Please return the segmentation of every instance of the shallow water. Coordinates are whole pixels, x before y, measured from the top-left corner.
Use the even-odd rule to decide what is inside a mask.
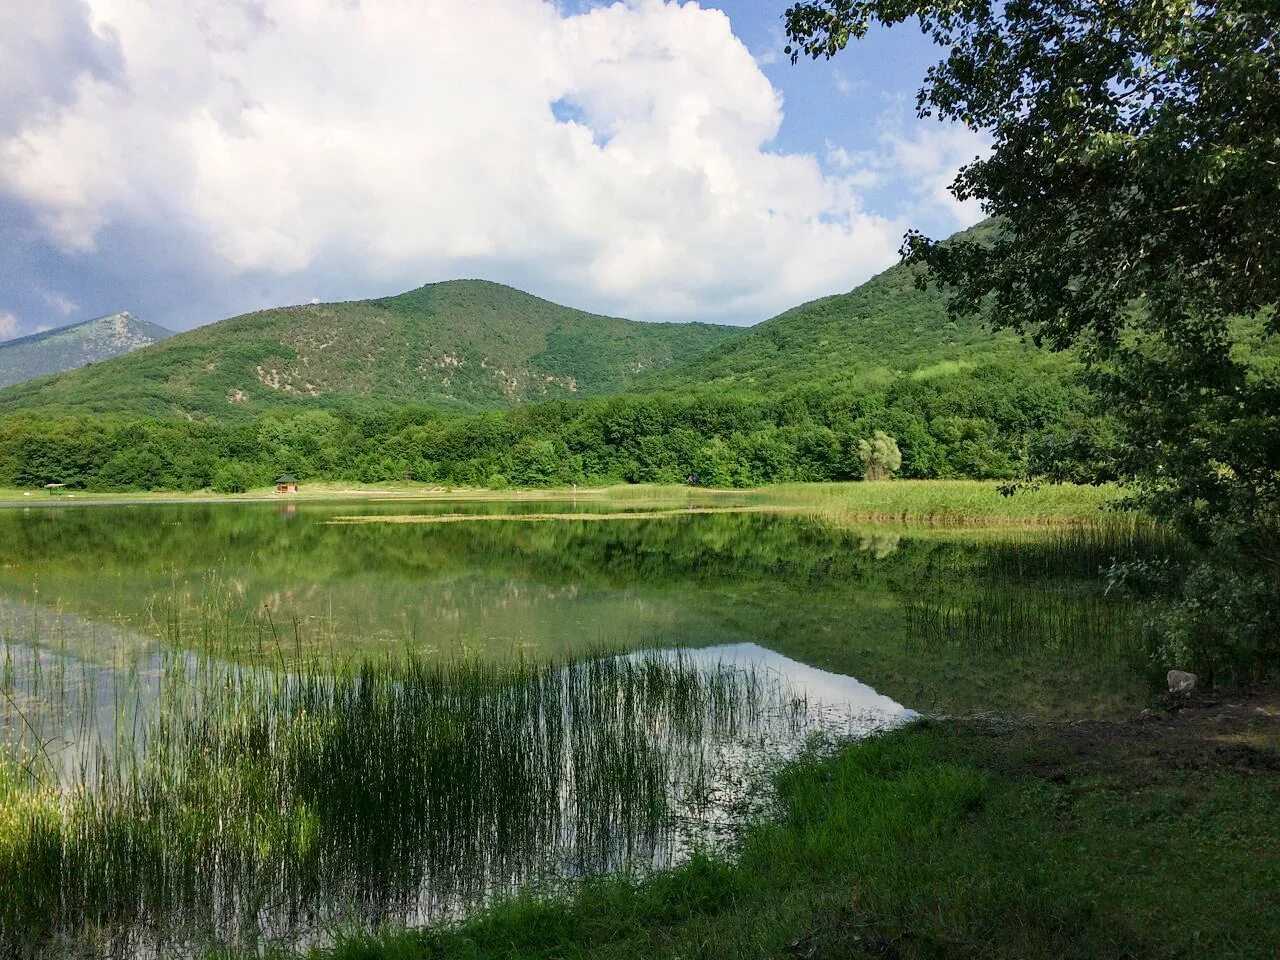
[[[20,819],[0,848],[34,892],[0,917],[0,941],[33,943],[32,954],[182,952],[204,940],[234,944],[323,942],[333,924],[430,923],[525,887],[605,871],[645,871],[680,861],[695,844],[729,844],[739,824],[768,806],[770,773],[807,745],[844,742],[928,712],[1102,715],[1127,709],[1144,695],[1135,603],[1101,595],[1099,565],[1160,548],[1127,530],[966,535],[900,527],[834,529],[794,513],[688,511],[687,504],[589,503],[185,504],[0,510],[0,687],[4,687],[3,739],[18,762],[0,788],[0,829],[15,775],[61,810],[63,838],[52,848]]]
[[[899,526],[837,531],[796,515],[682,513],[630,520],[335,524],[342,517],[546,514],[547,503],[345,503],[35,507],[0,512],[0,630],[29,643],[70,645],[84,659],[99,660],[119,652],[103,635],[116,629],[240,662],[335,660],[414,651],[429,656],[546,659],[610,650],[754,643],[808,665],[858,678],[894,699],[922,710],[952,713],[986,710],[1073,715],[1121,710],[1141,695],[1143,681],[1120,656],[1133,634],[1122,600],[1098,600],[1099,566],[1144,546],[1088,532],[1025,532],[967,537]],[[554,513],[653,513],[652,504],[555,503]],[[992,620],[992,628],[940,629],[942,608]]]

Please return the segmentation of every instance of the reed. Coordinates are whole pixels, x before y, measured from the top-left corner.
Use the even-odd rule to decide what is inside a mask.
[[[684,656],[612,656],[560,663],[441,661],[406,655],[335,671],[332,664],[231,666],[209,655],[160,651],[117,673],[107,704],[94,670],[72,659],[5,641],[5,663],[28,657],[42,668],[5,672],[9,750],[0,771],[0,953],[17,956],[166,954],[200,945],[320,942],[335,925],[364,927],[445,919],[501,894],[605,871],[645,870],[668,864],[697,840],[682,825],[699,820],[741,768],[743,744],[795,742],[804,729],[805,706],[778,683],[737,667],[696,665]],[[17,715],[23,701],[57,705],[38,716]],[[52,718],[61,724],[53,735],[41,725]]]
[[[1011,496],[1002,495],[998,481],[958,480],[893,480],[819,484],[786,484],[762,488],[755,493],[769,502],[799,506],[827,523],[852,524],[870,521],[899,521],[945,526],[1002,526],[1025,527],[1091,525],[1114,515],[1125,494],[1118,487],[1057,484],[1021,490]]]
[[[1123,521],[1031,532],[1021,537],[1007,537],[970,556],[970,569],[955,568],[958,583],[922,591],[903,600],[909,640],[923,648],[957,647],[986,653],[1061,652],[1077,662],[1096,660],[1137,665],[1148,656],[1146,621],[1151,616],[1150,604],[1109,595],[1102,585],[1104,572],[1115,562],[1180,557],[1186,549],[1185,543],[1166,529],[1150,524]]]

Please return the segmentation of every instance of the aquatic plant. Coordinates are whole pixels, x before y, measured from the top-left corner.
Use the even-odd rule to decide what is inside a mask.
[[[805,707],[779,682],[740,668],[698,665],[683,656],[600,657],[564,663],[445,661],[408,656],[369,661],[344,671],[314,660],[298,668],[232,667],[210,656],[161,651],[125,670],[112,692],[104,730],[93,669],[76,663],[49,671],[57,656],[4,642],[4,656],[46,666],[6,674],[6,729],[26,724],[12,741],[0,781],[0,951],[19,956],[167,953],[197,944],[323,941],[325,929],[338,924],[363,926],[444,918],[513,889],[611,870],[642,870],[667,863],[692,841],[680,824],[721,801],[716,789],[746,742],[794,742],[803,731]],[[46,737],[38,718],[16,716],[20,698],[63,705],[52,712],[79,735]]]

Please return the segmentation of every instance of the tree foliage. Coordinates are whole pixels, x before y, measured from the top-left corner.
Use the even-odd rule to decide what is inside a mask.
[[[858,441],[857,452],[862,470],[863,478],[869,480],[882,480],[891,478],[902,466],[902,455],[894,438],[877,429],[870,439],[863,438]]]
[[[1215,4],[1168,0],[804,0],[786,11],[791,56],[832,57],[873,25],[915,21],[946,53],[927,73],[918,95],[919,114],[965,123],[992,136],[991,154],[964,167],[953,186],[957,198],[980,200],[999,228],[943,244],[910,232],[903,247],[907,259],[929,265],[931,279],[954,290],[950,308],[959,315],[985,310],[997,325],[1029,331],[1038,343],[1081,350],[1126,428],[1113,453],[1120,473],[1144,484],[1159,508],[1195,525],[1229,518],[1272,529],[1280,496],[1280,384],[1273,361],[1280,295],[1280,22],[1272,0],[1230,0]]]
[[[1271,583],[1271,604],[1280,599],[1280,255],[1280,16],[1273,0],[803,0],[785,13],[791,56],[832,57],[873,26],[913,21],[946,52],[924,78],[917,100],[920,116],[960,122],[990,135],[993,149],[962,169],[951,189],[960,199],[978,199],[994,220],[982,234],[939,243],[911,231],[902,246],[907,261],[927,265],[929,280],[952,290],[950,309],[959,316],[986,313],[997,326],[1021,330],[1053,349],[1071,348],[1084,359],[1116,432],[1084,442],[1061,433],[1040,447],[1055,474],[1101,471],[1133,482],[1150,506],[1207,545],[1206,568],[1189,571],[1182,625],[1167,625],[1170,634],[1198,634],[1239,596],[1257,596],[1258,574]],[[1272,659],[1280,652],[1273,630],[1250,631]]]

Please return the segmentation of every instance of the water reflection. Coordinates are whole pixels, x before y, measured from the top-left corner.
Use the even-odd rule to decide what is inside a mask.
[[[195,504],[0,511],[0,597],[23,603],[38,589],[39,604],[98,622],[119,623],[163,642],[249,663],[313,657],[357,657],[411,648],[427,656],[560,657],[598,650],[753,643],[816,667],[860,677],[895,698],[947,713],[995,709],[1052,713],[1103,712],[1140,694],[1134,672],[1095,654],[1110,643],[1125,654],[1137,632],[1132,609],[1120,598],[1098,596],[1098,568],[1147,548],[1124,532],[1028,531],[978,538],[898,527],[838,530],[792,515],[686,513],[616,522],[331,524],[336,516],[457,515],[471,512],[488,517],[547,512],[547,503],[395,503],[378,504]],[[653,504],[561,503],[554,512],[650,514]],[[1067,702],[1071,690],[1091,692]]]
[[[647,651],[630,655],[636,658],[656,655],[671,660],[679,659],[705,668],[732,667],[750,671],[763,678],[777,681],[791,696],[804,699],[810,711],[828,714],[838,724],[847,724],[846,732],[862,734],[916,718],[920,714],[905,707],[856,678],[812,667],[754,643],[745,642],[688,650]]]
[[[855,680],[811,669],[748,643],[689,652],[668,649],[545,666],[449,665],[410,658],[334,675],[312,668],[282,673],[140,643],[136,663],[88,664],[71,655],[6,642],[6,703],[43,703],[43,709],[5,712],[7,740],[25,747],[30,819],[0,840],[0,946],[25,955],[169,956],[209,943],[255,947],[269,941],[294,947],[323,942],[334,925],[423,924],[459,915],[497,896],[604,872],[649,871],[679,862],[696,846],[727,842],[745,816],[767,803],[770,773],[815,738],[857,737],[907,720],[914,714]]]

